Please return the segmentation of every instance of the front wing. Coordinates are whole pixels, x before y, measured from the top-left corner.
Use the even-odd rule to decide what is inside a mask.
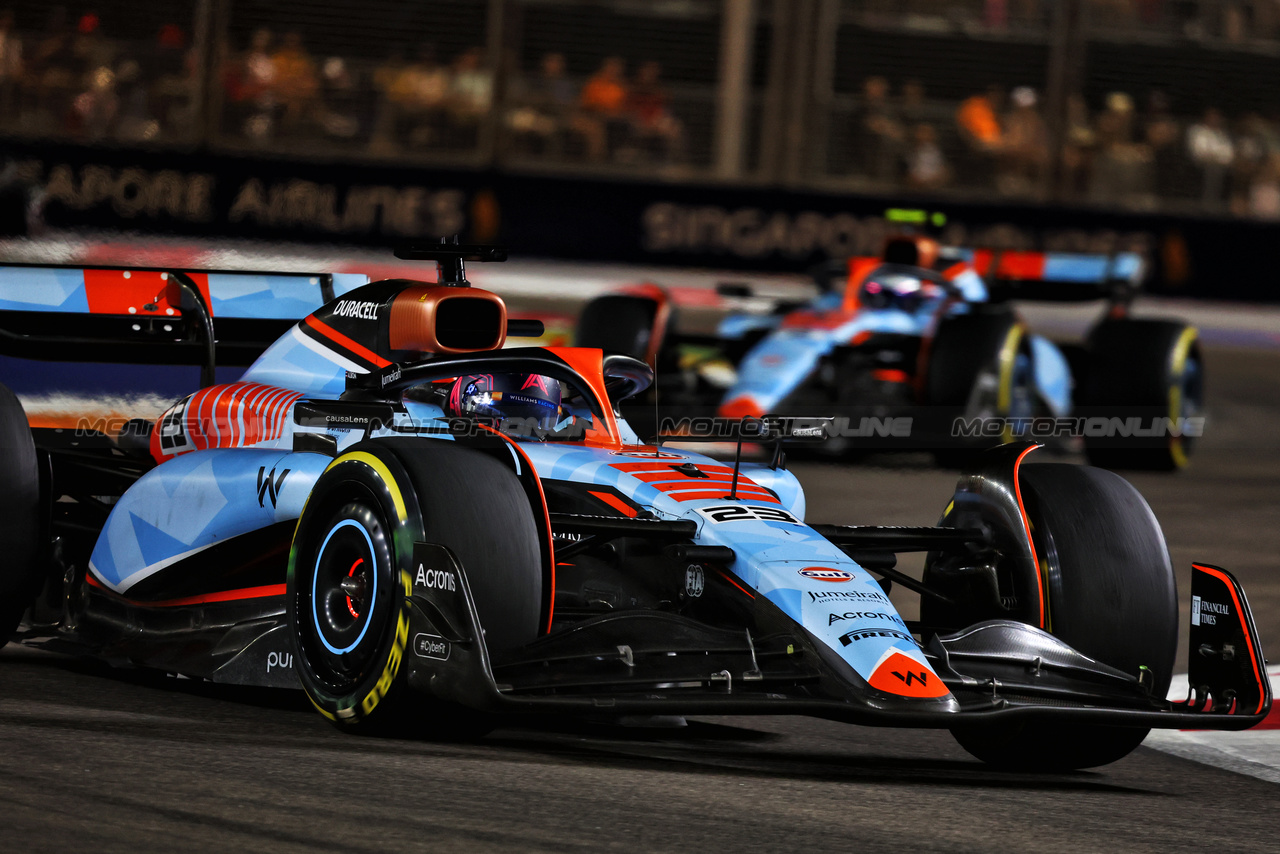
[[[437,697],[490,713],[641,714],[802,714],[866,725],[943,728],[1030,718],[1117,726],[1243,730],[1263,720],[1273,702],[1254,625],[1243,590],[1227,571],[1206,565],[1194,566],[1190,674],[1191,695],[1183,702],[1165,700],[1150,673],[1127,674],[1086,657],[1038,628],[1008,621],[987,621],[948,636],[933,636],[923,648],[954,700],[927,702],[877,691],[821,651],[821,644],[762,597],[753,601],[758,630],[716,628],[673,614],[652,611],[618,612],[587,620],[499,660],[491,658],[481,638],[478,615],[464,568],[444,546],[420,543],[414,547],[417,567],[455,574],[456,585],[413,585],[411,628],[402,660],[411,687]]]

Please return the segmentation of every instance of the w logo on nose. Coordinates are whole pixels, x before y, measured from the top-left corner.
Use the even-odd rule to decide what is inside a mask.
[[[285,479],[291,470],[286,468],[277,476],[274,466],[268,474],[264,465],[259,470],[257,480],[257,497],[261,508],[265,506],[267,498],[275,509]]]
[[[899,679],[909,688],[914,680],[918,681],[921,686],[927,686],[927,672],[923,671],[918,673],[908,670],[905,676],[901,673],[897,671],[892,671],[892,675]]]
[[[884,692],[900,696],[916,698],[937,698],[946,696],[950,693],[945,683],[923,663],[917,659],[891,647],[885,651],[868,681],[871,687]]]

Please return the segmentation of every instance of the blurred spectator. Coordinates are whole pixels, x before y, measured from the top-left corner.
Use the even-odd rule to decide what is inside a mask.
[[[12,11],[7,10],[0,14],[0,121],[8,122],[16,118],[18,88],[23,70],[22,41],[14,30],[14,17]]]
[[[1172,115],[1168,98],[1164,93],[1157,90],[1150,93],[1144,125],[1145,141],[1151,153],[1154,192],[1161,198],[1174,198],[1183,193],[1188,183],[1187,174],[1187,161],[1182,144],[1182,129],[1176,118]]]
[[[936,128],[932,124],[920,123],[912,128],[911,142],[905,156],[907,184],[914,189],[935,189],[945,186],[950,180],[950,170],[941,148],[938,144]]]
[[[1027,195],[1041,189],[1045,169],[1049,156],[1048,131],[1039,111],[1037,94],[1031,87],[1019,86],[1011,94],[1012,108],[1005,117],[1000,171],[997,177],[997,190],[1007,194]]]
[[[1268,157],[1250,187],[1248,213],[1256,217],[1275,220],[1280,218],[1280,153],[1272,152]]]
[[[583,128],[591,128],[587,135],[587,154],[590,159],[599,161],[604,159],[626,135],[628,126],[623,112],[628,94],[624,78],[625,64],[622,58],[614,56],[605,59],[596,73],[589,78],[580,95],[580,103],[583,113]]]
[[[473,47],[466,50],[455,59],[449,88],[448,109],[450,137],[445,143],[452,148],[470,147],[477,144],[479,122],[491,109],[493,96],[493,74],[484,64],[484,52],[482,48]]]
[[[661,65],[655,61],[646,61],[640,65],[635,80],[626,97],[625,109],[632,123],[633,138],[641,153],[662,160],[670,160],[678,153],[683,135],[683,128],[680,122],[670,111],[668,94],[661,82]]]
[[[1097,137],[1091,122],[1087,103],[1080,92],[1072,92],[1067,99],[1063,146],[1061,157],[1061,168],[1059,182],[1059,192],[1064,199],[1072,200],[1080,198],[1086,191],[1097,142]]]
[[[564,54],[553,52],[543,55],[537,75],[523,79],[515,89],[514,100],[516,106],[509,114],[507,122],[518,150],[558,157],[563,151],[565,139],[576,119],[577,86],[567,77]]]
[[[89,75],[87,89],[76,96],[72,103],[72,108],[67,118],[68,128],[73,134],[94,140],[104,137],[115,120],[120,105],[116,90],[116,76],[112,69],[103,66],[97,68]]]
[[[904,151],[905,132],[901,121],[889,100],[889,83],[884,77],[872,76],[864,80],[862,101],[854,115],[852,139],[855,163],[859,172],[877,181],[891,181],[897,178],[898,165]]]
[[[297,131],[305,120],[309,118],[318,94],[319,80],[315,62],[304,47],[302,35],[297,30],[285,33],[281,46],[271,57],[276,87],[281,103],[280,132],[288,133]]]
[[[994,179],[997,160],[1004,147],[1004,131],[1000,119],[1004,97],[1002,88],[991,84],[984,93],[971,96],[961,103],[956,114],[956,124],[965,145],[965,155],[962,172],[973,179],[974,183],[989,187]]]
[[[118,66],[116,75],[119,98],[119,112],[112,135],[125,141],[148,141],[156,138],[160,131],[160,123],[153,116],[150,105],[150,94],[141,73],[139,62],[128,58]]]
[[[146,64],[138,63],[139,80],[128,83],[132,87],[130,98],[139,98],[138,91],[145,92],[152,105],[148,119],[155,119],[159,123],[148,138],[155,135],[161,125],[173,127],[187,124],[193,108],[195,70],[193,66],[194,56],[188,47],[186,33],[177,24],[166,24],[159,29],[153,54]],[[132,108],[128,108],[130,112],[137,112]]]
[[[1190,127],[1187,132],[1187,150],[1199,178],[1201,203],[1208,209],[1218,209],[1221,205],[1225,194],[1227,171],[1235,156],[1235,147],[1226,129],[1222,114],[1215,108],[1209,107],[1200,121]]]
[[[270,53],[273,37],[271,30],[259,29],[252,34],[249,47],[241,56],[229,63],[223,74],[223,87],[229,103],[229,111],[233,122],[245,137],[252,140],[265,140],[273,135],[277,118],[278,100],[276,88],[278,75]]]
[[[362,117],[363,110],[355,79],[344,57],[332,56],[325,59],[321,66],[319,108],[319,123],[322,130],[327,136],[336,139],[349,140],[356,137],[364,124]]]
[[[901,103],[901,119],[903,124],[907,126],[914,126],[929,119],[929,114],[925,86],[918,80],[911,79],[904,82],[902,86]]]
[[[1258,113],[1249,113],[1239,120],[1234,138],[1234,157],[1231,164],[1229,185],[1230,207],[1233,213],[1246,216],[1250,209],[1253,184],[1261,175],[1270,155],[1266,123]]]
[[[1090,186],[1090,196],[1095,201],[1132,206],[1146,206],[1151,204],[1150,152],[1145,143],[1134,143],[1134,105],[1131,96],[1123,92],[1112,92],[1107,97],[1105,110],[1096,118],[1097,146]]]
[[[381,141],[392,151],[399,145],[421,148],[437,142],[444,126],[446,107],[450,91],[450,76],[448,70],[437,64],[434,45],[421,45],[412,62],[384,71],[388,79],[387,104],[388,123],[383,129],[387,137]]]

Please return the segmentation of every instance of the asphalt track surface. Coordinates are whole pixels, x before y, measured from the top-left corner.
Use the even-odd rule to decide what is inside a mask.
[[[1238,850],[1280,851],[1276,785],[1143,748],[1107,768],[1063,776],[992,772],[970,758],[943,732],[868,729],[802,718],[693,719],[683,728],[637,728],[608,723],[519,722],[472,743],[356,737],[334,730],[297,693],[234,689],[108,668],[10,645],[0,652],[0,851],[283,851],[306,850],[570,851],[621,850],[714,851],[874,850],[959,851],[1159,851],[1218,840]],[[1251,596],[1264,647],[1280,645],[1280,351],[1219,349],[1207,354],[1212,423],[1191,469],[1177,476],[1141,475],[1132,478],[1161,518],[1178,572],[1186,611],[1187,567],[1193,558],[1215,561],[1238,572]],[[874,459],[869,465],[798,464],[814,521],[899,524],[932,524],[945,502],[955,476],[910,457]]]

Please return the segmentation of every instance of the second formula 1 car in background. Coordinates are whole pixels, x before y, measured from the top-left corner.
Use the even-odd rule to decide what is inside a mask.
[[[942,462],[958,462],[977,448],[1022,437],[1059,445],[1081,440],[1091,463],[1108,467],[1174,470],[1184,467],[1203,426],[1203,365],[1196,329],[1180,320],[1134,318],[1128,309],[1143,277],[1144,263],[1137,254],[1091,255],[944,248],[928,236],[904,235],[889,239],[880,257],[854,257],[824,268],[818,277],[819,295],[802,303],[757,298],[746,285],[722,285],[718,290],[725,313],[712,335],[681,329],[679,307],[669,291],[650,283],[594,298],[581,313],[576,343],[618,351],[647,360],[658,373],[666,412],[700,412],[732,419],[767,414],[836,415],[831,451],[904,446],[932,449]],[[1062,344],[1032,332],[1010,301],[1105,301],[1105,309],[1082,343]]]

